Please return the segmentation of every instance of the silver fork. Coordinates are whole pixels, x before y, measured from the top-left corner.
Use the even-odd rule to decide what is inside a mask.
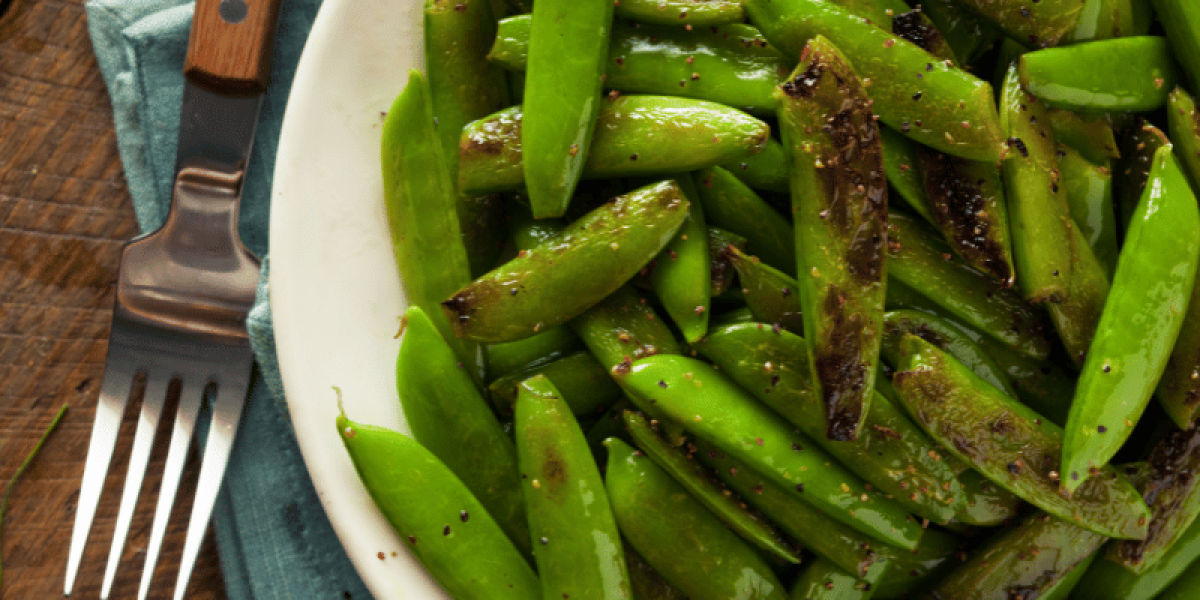
[[[161,229],[128,243],[123,250],[106,365],[82,483],[68,561],[64,594],[70,596],[106,477],[136,372],[146,374],[145,391],[100,598],[108,599],[145,474],[170,381],[179,379],[181,390],[139,590],[139,600],[147,597],[205,391],[212,391],[212,421],[205,446],[174,597],[183,598],[225,471],[246,398],[253,358],[244,321],[253,303],[260,265],[258,259],[243,246],[238,236],[237,219],[240,196],[262,93],[266,87],[271,43],[280,0],[246,4],[245,0],[197,0],[185,68],[186,79],[171,209]]]

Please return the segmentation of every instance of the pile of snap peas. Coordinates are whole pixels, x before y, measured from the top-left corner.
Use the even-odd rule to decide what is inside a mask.
[[[412,436],[338,417],[337,429],[366,487],[404,544],[455,599],[825,599],[1192,598],[1200,595],[1200,291],[1200,120],[1191,95],[1200,92],[1200,3],[1187,0],[855,0],[427,0],[424,11],[427,76],[414,71],[384,119],[381,156],[387,217],[408,306],[397,364],[398,395]]]

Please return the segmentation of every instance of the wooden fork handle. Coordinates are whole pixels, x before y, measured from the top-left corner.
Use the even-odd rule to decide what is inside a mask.
[[[219,93],[234,95],[252,95],[264,92],[268,83],[273,41],[281,0],[196,0],[184,70],[185,77],[190,81]]]

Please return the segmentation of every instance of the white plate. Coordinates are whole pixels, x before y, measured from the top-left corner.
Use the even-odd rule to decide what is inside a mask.
[[[275,173],[271,218],[271,299],[280,365],[292,420],[307,467],[330,520],[363,580],[378,600],[449,598],[415,561],[375,507],[355,473],[334,426],[338,411],[333,386],[341,389],[349,418],[408,432],[397,401],[393,366],[399,342],[394,338],[405,303],[394,267],[382,198],[379,159],[379,139],[382,116],[403,87],[409,68],[422,68],[421,0],[325,0],[302,55],[283,125]]]

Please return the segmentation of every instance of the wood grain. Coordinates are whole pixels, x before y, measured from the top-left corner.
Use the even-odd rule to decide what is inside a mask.
[[[209,85],[221,91],[257,94],[266,91],[270,70],[271,50],[281,0],[197,0],[184,69],[186,75],[190,80]],[[225,20],[228,15],[240,20],[233,22]]]
[[[71,528],[105,359],[120,246],[137,230],[116,147],[111,110],[91,47],[82,0],[16,0],[0,24],[0,419],[0,481],[7,481],[59,407],[70,402],[71,410],[15,491],[4,526],[0,554],[5,562],[0,598],[17,600],[61,598]],[[72,598],[98,598],[139,403],[135,402],[125,416],[117,451]],[[113,597],[130,598],[136,595],[166,448],[160,438],[125,550]],[[156,572],[153,598],[170,598],[180,559],[191,498],[190,489],[177,503]],[[226,598],[211,534],[202,549],[187,596],[196,599]],[[191,459],[185,477],[194,480],[198,465]]]

